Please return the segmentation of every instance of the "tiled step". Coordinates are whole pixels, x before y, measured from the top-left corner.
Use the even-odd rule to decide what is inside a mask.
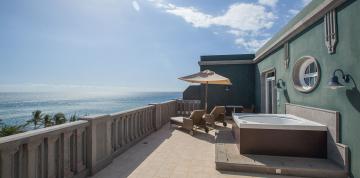
[[[218,170],[229,171],[250,172],[255,173],[276,174],[294,176],[310,177],[323,178],[343,178],[347,177],[346,171],[329,160],[325,159],[304,158],[296,157],[269,156],[263,155],[240,155],[232,136],[231,131],[220,131],[216,136],[216,148],[215,157],[216,167]]]

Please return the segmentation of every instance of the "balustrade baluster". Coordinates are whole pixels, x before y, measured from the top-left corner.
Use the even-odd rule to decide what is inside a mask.
[[[123,127],[122,120],[122,116],[119,116],[119,117],[117,121],[117,129],[118,127],[117,133],[118,137],[117,135],[118,141],[118,145],[120,149],[123,145]]]
[[[42,178],[43,176],[43,149],[42,140],[38,140],[34,141],[31,141],[27,146],[27,170],[27,177],[30,178]]]
[[[11,145],[11,146],[4,148],[3,147],[0,151],[1,166],[1,178],[12,178],[19,174],[19,171],[21,170],[16,170],[16,167],[20,167],[16,164],[18,164],[18,161],[15,155],[19,150],[19,146],[17,145]]]
[[[129,115],[126,115],[125,118],[125,124],[124,125],[126,130],[125,135],[126,143],[127,145],[130,141],[129,128]]]
[[[134,136],[135,141],[138,137],[137,128],[138,130],[138,126],[137,122],[138,124],[137,120],[138,116],[138,112],[139,111],[135,112],[133,117],[134,123],[134,132],[133,130]]]
[[[146,110],[148,109],[144,109],[141,113],[142,114],[141,121],[141,125],[140,129],[142,137],[145,133],[144,130],[145,124],[144,123],[146,116]]]
[[[134,139],[135,134],[134,133],[135,127],[133,126],[135,126],[134,122],[135,120],[135,116],[134,118],[135,114],[133,113],[132,113],[130,118],[131,122],[129,123],[131,123],[130,128],[131,141],[135,140]]]
[[[141,129],[141,118],[143,117],[142,113],[143,109],[138,112],[137,123],[137,130],[136,130],[138,137],[141,137],[142,136],[141,131],[140,127]]]
[[[77,136],[76,143],[77,147],[76,148],[76,171],[77,173],[82,171],[85,169],[86,165],[86,129],[84,128],[78,128],[76,131],[76,138]]]
[[[64,177],[71,177],[73,176],[73,172],[71,170],[71,147],[74,146],[70,144],[71,137],[73,133],[71,132],[67,132],[63,134],[63,165]]]

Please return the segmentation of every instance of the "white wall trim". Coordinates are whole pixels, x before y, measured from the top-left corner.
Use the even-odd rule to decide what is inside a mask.
[[[216,61],[200,61],[197,63],[201,66],[208,65],[225,65],[242,64],[254,64],[254,61],[252,60],[220,60]]]
[[[272,52],[280,47],[290,39],[295,36],[297,35],[316,22],[322,18],[323,18],[325,14],[339,6],[344,3],[348,1],[349,0],[326,0],[316,8],[301,20],[288,30],[274,42],[270,44],[264,44],[268,46],[265,50],[255,56],[254,62],[259,62]]]

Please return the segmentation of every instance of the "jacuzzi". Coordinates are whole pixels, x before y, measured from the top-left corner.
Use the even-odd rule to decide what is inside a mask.
[[[266,155],[285,156],[306,157],[325,158],[327,153],[327,126],[292,115],[286,114],[256,114],[234,113],[233,118],[235,123],[232,128],[233,134],[237,144],[240,154],[253,154]]]

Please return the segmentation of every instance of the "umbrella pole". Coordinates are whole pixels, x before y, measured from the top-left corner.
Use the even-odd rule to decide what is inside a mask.
[[[208,93],[208,81],[205,86],[205,113],[207,113],[208,101],[207,103]]]

